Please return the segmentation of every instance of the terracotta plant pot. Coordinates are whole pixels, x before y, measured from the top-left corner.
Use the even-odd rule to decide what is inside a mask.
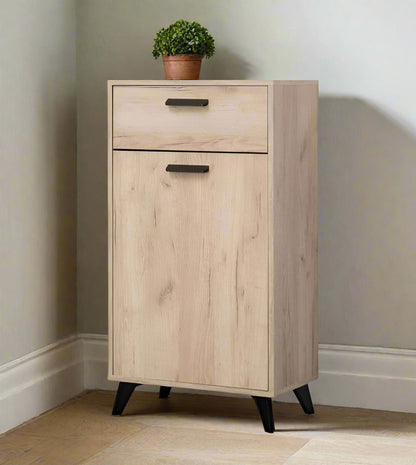
[[[199,79],[200,70],[201,68],[202,56],[198,55],[190,55],[180,54],[178,55],[163,55],[163,59],[165,75],[166,79],[185,80],[195,80]]]

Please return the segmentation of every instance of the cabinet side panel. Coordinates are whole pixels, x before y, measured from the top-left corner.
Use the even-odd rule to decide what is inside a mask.
[[[318,86],[315,81],[308,84],[294,85],[283,85],[276,83],[274,89],[274,150],[273,167],[274,185],[273,189],[274,237],[274,311],[275,373],[274,394],[278,394],[307,383],[318,376],[317,297],[317,252],[318,238],[317,223],[318,219],[317,145],[317,126]]]
[[[268,352],[269,366],[269,387],[270,391],[274,392],[275,368],[275,341],[274,334],[275,330],[274,293],[274,213],[273,209],[274,201],[273,181],[274,141],[273,133],[274,123],[274,84],[273,82],[268,85],[268,166],[267,179],[268,185],[267,189],[268,195],[268,281],[268,296],[269,340]]]

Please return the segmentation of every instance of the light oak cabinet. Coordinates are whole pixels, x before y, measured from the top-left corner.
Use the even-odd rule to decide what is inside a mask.
[[[294,391],[306,413],[313,413],[313,408],[307,384],[317,378],[317,115],[318,87],[316,81],[110,81],[108,85],[109,121],[108,184],[109,208],[109,379],[120,382],[112,414],[121,414],[134,388],[141,384],[160,385],[160,397],[168,397],[171,386],[253,395],[267,432],[274,430],[271,398],[290,390]]]

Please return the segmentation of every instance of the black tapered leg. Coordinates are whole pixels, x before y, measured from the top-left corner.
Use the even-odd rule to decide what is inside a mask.
[[[164,399],[168,398],[171,390],[171,387],[161,386],[160,387],[159,397],[160,399]]]
[[[297,398],[303,410],[306,414],[312,414],[314,413],[314,409],[309,389],[308,385],[307,384],[298,388],[293,391]]]
[[[263,424],[265,432],[272,433],[275,431],[272,404],[272,399],[267,397],[251,396],[255,402],[261,417]]]
[[[114,402],[112,413],[112,415],[121,415],[131,396],[136,387],[141,385],[141,384],[122,382],[120,382],[118,388],[116,396]]]

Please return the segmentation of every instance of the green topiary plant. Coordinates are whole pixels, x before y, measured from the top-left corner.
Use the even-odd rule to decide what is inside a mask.
[[[214,39],[207,29],[196,22],[191,22],[181,19],[172,24],[166,28],[162,28],[156,35],[154,40],[153,55],[155,59],[162,55],[177,55],[181,54],[192,55],[196,55],[209,58],[214,54],[215,50]]]

